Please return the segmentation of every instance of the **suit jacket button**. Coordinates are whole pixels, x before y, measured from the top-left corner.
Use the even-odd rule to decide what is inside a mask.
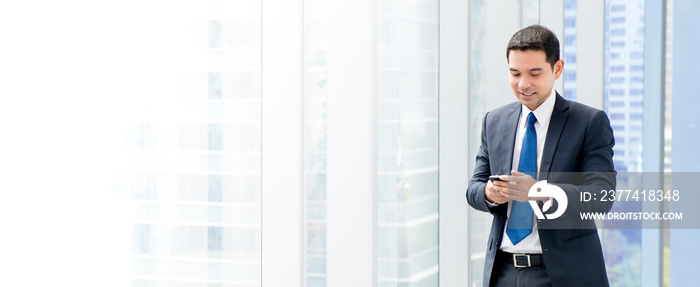
[[[550,250],[546,248],[545,247],[544,251],[547,252]]]

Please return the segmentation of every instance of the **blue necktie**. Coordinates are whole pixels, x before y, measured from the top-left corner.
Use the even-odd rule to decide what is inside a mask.
[[[532,233],[532,222],[533,210],[528,202],[513,201],[513,203],[506,233],[514,246]],[[537,120],[534,113],[530,112],[527,118],[527,126],[521,149],[518,171],[529,175],[536,179],[537,155],[537,136],[534,125]]]

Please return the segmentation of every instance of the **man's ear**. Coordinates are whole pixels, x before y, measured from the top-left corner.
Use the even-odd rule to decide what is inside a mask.
[[[560,59],[556,62],[555,63],[553,69],[554,67],[554,71],[555,80],[557,80],[561,75],[563,71],[564,63],[564,61]]]

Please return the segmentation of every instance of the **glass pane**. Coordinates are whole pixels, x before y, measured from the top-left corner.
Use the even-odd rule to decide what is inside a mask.
[[[564,90],[562,96],[565,98],[572,100],[576,100],[576,94],[577,56],[577,0],[564,0],[564,28],[563,43],[559,43],[562,48],[563,54],[562,58],[565,64],[562,78]]]
[[[379,286],[400,286],[404,287],[438,286],[438,104],[439,8],[437,0],[418,1],[382,0],[379,4],[378,74],[379,78],[378,121],[378,268]]]
[[[326,10],[327,0],[305,0],[304,27],[304,130],[304,192],[306,196],[305,233],[305,258],[306,274],[305,278],[307,287],[326,287],[326,229],[327,223],[326,184],[327,164],[326,159],[327,127],[326,116],[327,95],[326,82],[326,49],[327,17]]]
[[[168,68],[146,79],[153,92],[136,100],[134,112],[128,117],[132,124],[127,128],[125,166],[118,175],[115,188],[120,195],[133,199],[136,213],[134,220],[130,260],[132,286],[260,286],[261,276],[261,5],[259,0],[245,0],[237,1],[211,0],[203,2],[174,3],[166,10],[175,12],[163,23],[156,21],[143,29],[153,30],[167,57],[163,62]]]
[[[535,24],[539,24],[540,16],[540,0],[521,0],[521,26],[526,27]]]
[[[486,75],[483,71],[487,71],[486,55],[487,47],[483,39],[487,39],[486,30],[486,0],[470,1],[470,38],[469,105],[469,129],[468,139],[470,152],[468,157],[470,176],[474,169],[476,154],[479,149],[481,141],[481,132],[483,116],[486,112],[486,97],[482,95],[487,95]],[[476,210],[469,206],[469,258],[470,286],[482,286],[485,254],[485,248],[487,244],[488,232],[491,226],[492,218],[490,214]]]
[[[665,45],[666,52],[665,57],[665,88],[664,109],[665,113],[664,118],[664,144],[663,171],[669,174],[672,170],[672,128],[673,120],[672,116],[673,66],[673,18],[674,12],[673,7],[673,0],[666,1],[665,29],[664,34],[666,40]],[[670,267],[671,260],[670,255],[671,249],[670,245],[671,241],[671,230],[668,228],[663,231],[663,286],[667,287],[670,286],[670,277],[671,272]]]
[[[619,172],[642,172],[642,123],[644,84],[644,0],[606,0],[605,65],[605,109],[609,116],[615,137],[614,158],[615,169]],[[605,229],[602,234],[604,252],[608,274],[611,286],[641,286],[641,230],[626,229]]]

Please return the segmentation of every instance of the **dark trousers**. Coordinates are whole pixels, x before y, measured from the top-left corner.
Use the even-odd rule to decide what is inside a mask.
[[[496,256],[492,273],[491,278],[490,286],[495,287],[543,287],[552,286],[548,275],[544,266],[516,268],[512,262],[506,262],[501,256]]]

